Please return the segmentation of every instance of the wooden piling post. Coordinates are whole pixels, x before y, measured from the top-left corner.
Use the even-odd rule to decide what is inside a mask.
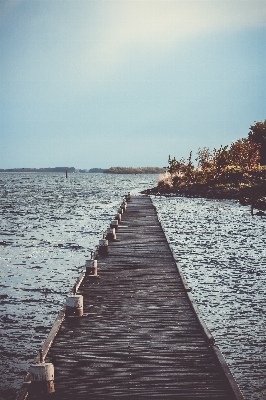
[[[72,294],[73,295],[69,295],[66,300],[66,307],[65,316],[68,317],[73,317],[73,316],[77,317],[81,317],[83,314],[83,297],[82,295]]]
[[[124,203],[122,203],[120,207],[123,211],[124,213],[126,210],[127,206],[126,202]]]
[[[29,371],[31,378],[31,383],[29,387],[29,399],[34,399],[38,400],[41,398],[46,398],[46,395],[50,394],[55,392],[54,385],[54,367],[52,363],[45,363],[43,360],[42,362],[30,365]]]
[[[100,241],[99,239],[99,244],[98,253],[101,255],[107,255],[109,250],[108,247],[108,240],[106,239],[101,239]]]
[[[118,220],[120,222],[122,218],[120,217],[122,217],[121,214],[122,213],[117,213],[114,219]]]
[[[114,228],[116,231],[118,228],[118,220],[114,219],[115,220],[112,220],[110,224],[110,228]]]
[[[86,271],[86,275],[93,276],[98,276],[97,273],[97,260],[90,259],[92,260],[86,260],[86,265],[85,263]]]
[[[108,228],[106,232],[106,238],[108,241],[112,241],[116,240],[116,233],[114,228]]]

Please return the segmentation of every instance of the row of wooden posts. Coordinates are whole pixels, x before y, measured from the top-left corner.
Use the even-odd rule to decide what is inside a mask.
[[[39,399],[41,397],[55,392],[54,385],[54,364],[44,361],[42,350],[40,350],[40,354],[39,363],[31,364],[29,370],[31,377],[31,382],[29,388],[29,399]],[[126,211],[127,205],[131,198],[130,191],[124,198],[122,203],[118,210],[117,214],[111,222],[110,226],[104,234],[102,239],[99,240],[99,244],[96,248],[96,251],[91,253],[91,260],[86,260],[85,269],[85,275],[92,279],[98,277],[97,262],[98,255],[108,256],[108,242],[116,240],[116,233],[120,221],[121,221],[123,213]],[[77,293],[77,289],[75,286],[72,294],[67,295],[65,307],[65,318],[82,317],[83,315],[83,296]]]

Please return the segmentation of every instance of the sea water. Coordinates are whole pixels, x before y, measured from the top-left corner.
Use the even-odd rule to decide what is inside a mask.
[[[1,400],[13,399],[23,380],[29,364],[37,354],[70,290],[105,230],[116,213],[124,195],[129,191],[134,195],[145,189],[156,185],[157,175],[70,174],[67,180],[64,174],[43,173],[0,173],[1,224],[0,239],[0,304],[1,356],[0,371],[2,380],[0,384]],[[247,399],[266,399],[265,312],[265,292],[266,288],[265,217],[251,217],[248,208],[231,201],[221,201],[198,199],[153,197],[153,201],[169,242],[177,260],[192,288],[192,292],[206,321],[238,382]]]
[[[147,176],[96,174],[69,174],[67,180],[64,174],[43,173],[7,174],[1,173],[0,179],[1,222],[0,241],[0,271],[1,275],[0,286],[1,357],[0,370],[1,377],[0,390],[3,399],[14,398],[14,393],[20,386],[30,363],[36,355],[48,333],[66,297],[80,273],[102,236],[122,201],[123,196],[131,190],[132,194],[156,184],[156,175],[145,175]]]
[[[251,216],[249,207],[244,207],[235,201],[226,201],[201,199],[156,197],[153,201],[156,207],[167,238],[180,267],[184,274],[202,314],[241,389],[247,400],[266,399],[266,355],[265,351],[266,339],[266,305],[265,301],[266,287],[266,217]]]

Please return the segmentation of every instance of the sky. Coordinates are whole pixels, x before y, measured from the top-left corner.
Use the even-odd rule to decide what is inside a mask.
[[[205,147],[216,148],[247,136],[252,123],[266,120],[266,1],[246,0],[195,0],[161,0],[120,0],[0,0],[0,168],[35,168],[65,166],[86,169],[96,167],[107,168],[113,166],[135,167],[148,166],[167,166],[168,156],[187,159],[191,150],[195,159],[199,148]]]

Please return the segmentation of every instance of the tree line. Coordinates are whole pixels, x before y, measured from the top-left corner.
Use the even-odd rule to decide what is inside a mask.
[[[137,168],[131,167],[112,167],[104,171],[104,173],[121,174],[159,174],[165,172],[165,169],[158,167],[135,167]]]
[[[198,164],[195,167],[192,161],[192,151],[187,160],[184,159],[178,160],[169,156],[167,171],[171,178],[171,184],[174,186],[196,183],[202,184],[217,183],[225,183],[240,179],[246,173],[251,173],[259,171],[266,165],[266,120],[263,122],[255,122],[251,127],[247,138],[240,139],[228,146],[220,146],[220,148],[211,150],[207,147],[199,148],[196,160]]]

